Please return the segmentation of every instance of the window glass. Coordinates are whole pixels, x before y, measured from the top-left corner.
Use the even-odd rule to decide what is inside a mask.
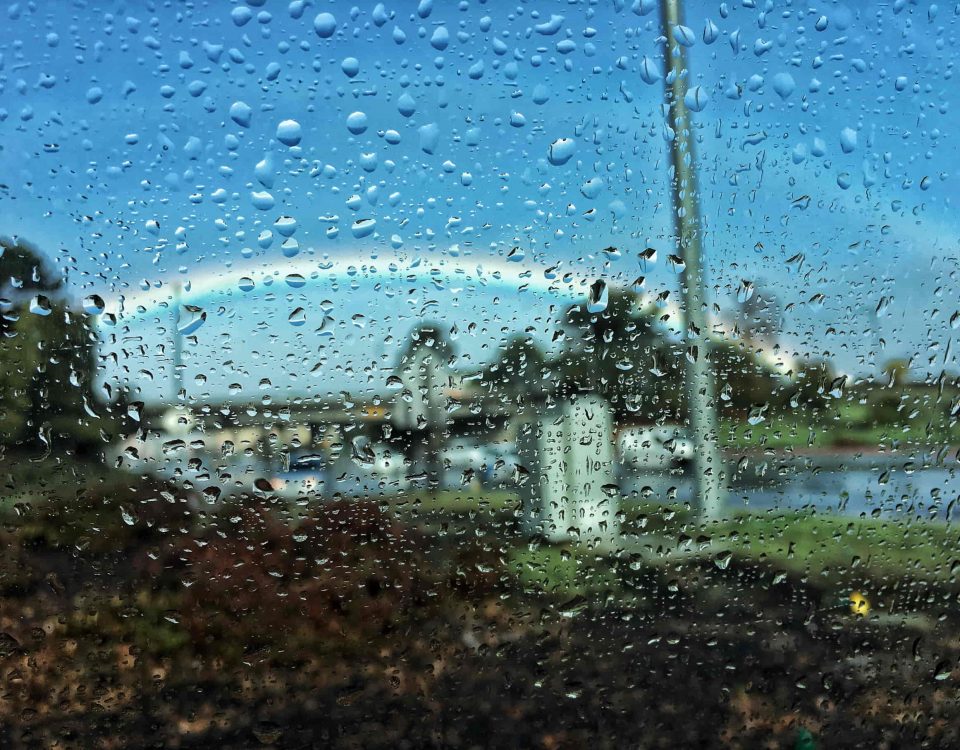
[[[780,0],[362,0],[7,0],[0,16],[0,745],[12,747],[903,747],[956,747],[960,418],[958,235],[954,208],[956,7],[943,3]]]

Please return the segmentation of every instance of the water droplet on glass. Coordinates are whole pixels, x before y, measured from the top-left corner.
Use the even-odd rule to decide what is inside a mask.
[[[283,237],[289,238],[295,233],[298,226],[297,220],[290,216],[280,216],[274,223],[274,230]]]
[[[250,127],[252,120],[252,110],[249,105],[242,101],[236,101],[230,106],[229,115],[233,121],[242,127],[246,128]]]
[[[775,92],[783,99],[787,99],[793,92],[795,88],[795,82],[792,76],[788,73],[783,72],[775,75],[772,80],[772,85]]]
[[[341,63],[341,70],[347,77],[352,78],[359,74],[360,68],[360,64],[358,59],[354,57],[345,57]]]
[[[676,25],[673,29],[674,36],[678,44],[679,44],[685,47],[692,47],[696,42],[696,35],[690,28],[682,25]]]
[[[349,132],[355,135],[361,134],[367,130],[368,124],[368,119],[366,114],[361,111],[355,111],[348,116],[346,122],[347,128]]]
[[[705,25],[702,37],[705,44],[713,44],[719,36],[720,31],[714,22],[708,19],[705,23]]]
[[[105,307],[105,301],[98,295],[92,294],[85,297],[82,304],[83,309],[87,314],[98,315],[104,311]]]
[[[376,227],[376,219],[361,219],[354,222],[351,228],[353,236],[358,239],[366,237],[373,233]]]
[[[288,315],[288,322],[293,326],[299,327],[306,323],[306,313],[303,307],[298,307]]]
[[[699,112],[703,110],[709,102],[709,96],[703,87],[698,85],[688,90],[684,97],[684,102],[689,109],[695,112]]]
[[[276,139],[288,147],[298,146],[301,141],[302,135],[302,129],[300,124],[296,120],[288,119],[279,123],[276,132]]]
[[[267,191],[253,191],[251,194],[251,201],[255,208],[263,211],[272,209],[275,204],[275,200],[272,194]]]
[[[439,127],[436,123],[429,123],[419,128],[418,131],[421,150],[428,154],[434,154],[439,143],[440,132]]]
[[[858,140],[857,131],[849,127],[845,127],[840,134],[840,142],[843,153],[851,153],[856,149]]]
[[[576,147],[576,142],[570,138],[559,138],[550,144],[548,158],[550,163],[557,166],[565,164],[574,154]]]
[[[589,199],[594,199],[598,197],[603,187],[603,178],[595,177],[586,181],[581,187],[580,191],[583,196]]]
[[[29,305],[29,311],[34,314],[42,316],[46,316],[50,315],[52,311],[52,307],[50,299],[47,296],[39,294],[31,298]]]
[[[591,314],[596,314],[602,312],[607,308],[609,301],[609,290],[605,281],[599,279],[590,284],[587,307],[587,311]]]
[[[403,92],[397,100],[397,109],[400,114],[405,117],[411,117],[416,111],[416,103],[413,97],[407,92]]]
[[[653,84],[660,80],[661,76],[659,65],[653,60],[645,55],[640,62],[640,76],[643,81],[648,84]]]
[[[315,16],[313,23],[315,33],[322,39],[326,39],[332,37],[335,33],[337,24],[334,15],[328,12],[323,12]]]

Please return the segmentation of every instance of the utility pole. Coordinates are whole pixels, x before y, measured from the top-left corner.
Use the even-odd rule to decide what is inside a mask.
[[[432,350],[428,349],[426,358],[423,363],[425,383],[425,412],[427,428],[426,467],[429,488],[439,490],[443,485],[441,452],[442,432],[445,427],[443,404],[440,399],[436,376],[434,358],[432,354]],[[434,346],[440,346],[438,340]]]
[[[701,226],[691,117],[684,100],[689,77],[685,47],[676,40],[676,29],[683,22],[679,0],[661,0],[661,17],[666,44],[664,67],[667,124],[672,132],[670,151],[673,176],[671,185],[674,225],[678,241],[678,254],[684,262],[683,281],[685,338],[688,350],[686,369],[687,412],[694,443],[694,482],[701,518],[705,520],[720,517],[724,503],[723,466],[719,448],[714,381],[709,359],[710,335],[701,259]]]
[[[171,384],[172,390],[171,403],[176,404],[180,398],[180,394],[183,388],[182,369],[182,336],[180,331],[181,323],[181,284],[176,280],[173,284],[172,300],[173,312],[172,347],[172,369]]]

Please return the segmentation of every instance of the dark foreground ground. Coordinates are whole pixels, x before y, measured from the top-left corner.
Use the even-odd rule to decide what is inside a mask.
[[[0,542],[0,747],[9,748],[327,748],[717,748],[960,747],[958,608],[951,585],[914,582],[906,567],[898,577],[859,580],[877,604],[865,618],[854,615],[834,576],[780,571],[762,559],[722,558],[650,565],[630,555],[598,560],[584,550],[542,549],[520,542],[510,521],[464,516],[452,519],[399,517],[373,501],[324,504],[294,526],[269,501],[204,511],[163,485],[90,487],[62,506],[22,506],[8,518]]]

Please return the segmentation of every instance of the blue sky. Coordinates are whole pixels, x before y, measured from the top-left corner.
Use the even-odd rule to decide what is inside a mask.
[[[667,265],[671,228],[663,117],[659,18],[649,2],[298,2],[50,2],[5,6],[0,88],[0,233],[29,237],[66,268],[75,295],[100,294],[120,320],[112,332],[127,353],[128,377],[149,396],[162,394],[164,358],[158,351],[171,317],[158,303],[176,283],[206,289],[220,276],[223,290],[202,300],[209,320],[197,331],[186,382],[191,395],[216,397],[232,384],[253,395],[267,376],[273,393],[367,387],[371,367],[389,361],[406,331],[424,316],[457,324],[461,350],[478,362],[511,330],[549,331],[551,309],[595,277],[626,284],[643,275],[650,292],[676,289],[678,275]],[[686,4],[692,86],[696,89],[697,144],[709,285],[720,310],[729,310],[743,278],[767,286],[785,307],[785,338],[800,356],[830,355],[849,372],[870,372],[878,359],[908,355],[922,372],[955,366],[949,319],[958,307],[957,222],[952,210],[956,162],[953,57],[959,17],[948,7],[925,3],[843,4],[739,1]],[[530,272],[514,284],[477,281],[505,267]],[[268,275],[277,285],[238,293],[238,278]],[[543,272],[559,266],[558,294],[544,289]],[[329,263],[356,265],[356,273],[331,280]],[[643,266],[636,253],[656,247],[659,261]],[[295,271],[310,282],[299,288],[281,281]],[[302,306],[305,324],[287,322]]]

